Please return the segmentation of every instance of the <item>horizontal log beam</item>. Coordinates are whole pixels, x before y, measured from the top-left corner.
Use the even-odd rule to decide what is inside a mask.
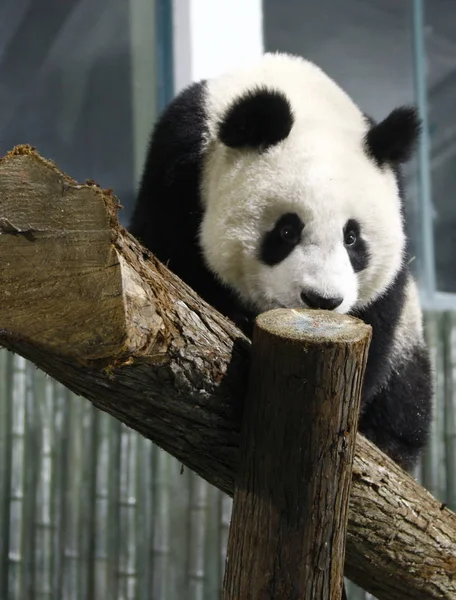
[[[238,469],[241,413],[249,362],[250,342],[228,320],[218,314],[119,226],[116,215],[118,206],[115,196],[92,183],[78,184],[28,147],[18,147],[0,161],[0,344],[24,356],[75,392],[148,438],[223,491],[232,495],[234,476]],[[407,600],[454,599],[456,595],[456,516],[364,438],[358,434],[353,472],[346,551],[346,575],[382,600]]]

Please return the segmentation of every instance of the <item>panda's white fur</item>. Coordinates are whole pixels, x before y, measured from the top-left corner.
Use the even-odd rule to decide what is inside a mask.
[[[266,54],[258,63],[192,86],[179,95],[156,125],[130,230],[209,302],[234,320],[275,307],[306,307],[303,292],[309,290],[322,298],[340,298],[336,312],[356,314],[373,325],[374,335],[366,375],[361,430],[402,465],[411,466],[425,440],[430,418],[430,396],[429,367],[423,339],[422,319],[416,286],[408,270],[398,166],[408,155],[418,128],[412,111],[399,109],[378,125],[372,123],[345,92],[317,66],[301,58],[282,54]],[[258,127],[268,129],[268,118],[246,111],[248,123],[240,123],[241,144],[227,142],[220,129],[237,103],[260,90],[276,91],[291,110],[291,123],[278,138],[267,144],[242,143],[242,128],[258,118]],[[274,264],[262,260],[261,248],[266,235],[273,230],[281,216],[288,213],[298,216],[304,227],[295,249]],[[344,242],[344,228],[351,219],[360,224],[359,236],[369,255],[365,265],[355,270]],[[402,398],[402,412],[393,414]],[[172,223],[174,236],[168,231]]]
[[[408,276],[405,293],[404,304],[400,318],[394,333],[394,342],[391,350],[390,361],[393,365],[400,362],[409,357],[410,351],[414,349],[417,344],[424,345],[424,335],[422,321],[422,314],[417,286],[412,276]]]

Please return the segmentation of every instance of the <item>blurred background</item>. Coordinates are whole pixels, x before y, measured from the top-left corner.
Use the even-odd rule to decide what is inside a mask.
[[[413,252],[413,264],[426,314],[426,329],[436,376],[435,413],[432,439],[416,475],[433,494],[456,510],[456,271],[453,263],[456,252],[456,2],[452,0],[318,0],[64,0],[2,0],[0,7],[0,156],[19,143],[30,143],[76,180],[92,179],[115,190],[123,206],[121,222],[127,225],[141,172],[150,130],[160,111],[179,90],[192,81],[217,74],[269,51],[287,51],[315,61],[353,97],[363,110],[379,120],[401,103],[417,104],[424,122],[424,135],[415,160],[405,170],[408,228]],[[0,350],[0,599],[11,600],[109,599],[168,600],[212,600],[220,595],[231,506],[229,499],[180,465],[146,440],[74,396],[19,357]],[[350,600],[368,600],[364,592],[350,585]]]

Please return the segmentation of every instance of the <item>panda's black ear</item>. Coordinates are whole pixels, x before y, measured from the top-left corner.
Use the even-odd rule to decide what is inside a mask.
[[[415,108],[403,106],[394,110],[382,121],[376,124],[372,124],[366,135],[365,142],[365,146],[368,153],[380,166],[386,163],[393,164],[405,163],[411,156],[419,138],[421,127],[421,121]]]
[[[289,102],[285,95],[279,91],[263,88],[259,88],[249,91],[236,99],[227,111],[218,127],[218,136],[222,143],[231,148],[250,148],[263,150],[280,142],[288,136],[293,125],[294,119],[292,110]]]

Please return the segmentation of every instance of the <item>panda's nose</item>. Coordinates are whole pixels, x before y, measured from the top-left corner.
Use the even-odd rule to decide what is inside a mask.
[[[327,297],[323,296],[311,291],[302,291],[301,294],[301,298],[304,303],[310,308],[317,309],[329,310],[333,310],[339,306],[343,301],[343,297]]]

